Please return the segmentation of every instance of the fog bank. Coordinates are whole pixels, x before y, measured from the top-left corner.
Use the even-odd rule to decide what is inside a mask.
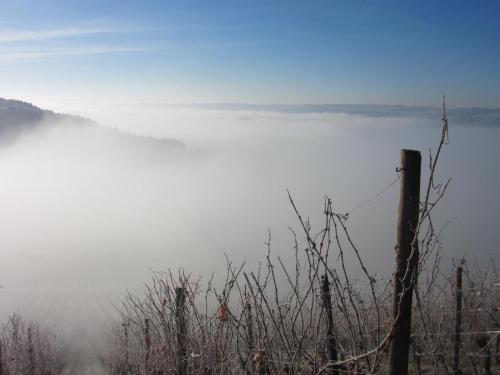
[[[272,234],[272,248],[275,255],[292,255],[292,238],[288,227],[300,228],[289,204],[286,189],[290,190],[299,208],[316,229],[320,229],[324,194],[332,197],[336,211],[346,213],[387,187],[396,177],[400,148],[420,149],[426,161],[428,147],[436,147],[440,134],[440,119],[354,115],[335,113],[290,113],[262,111],[135,106],[82,111],[105,126],[127,133],[180,139],[187,148],[173,152],[163,152],[101,135],[91,128],[49,127],[26,134],[0,150],[0,238],[2,315],[19,308],[30,315],[61,325],[76,323],[88,327],[115,314],[112,305],[127,289],[138,290],[149,278],[150,271],[182,268],[205,277],[224,270],[224,253],[238,262],[246,261],[251,268],[265,257],[268,227]],[[495,217],[500,208],[496,195],[500,188],[498,137],[500,130],[494,127],[456,126],[450,122],[450,143],[446,146],[438,175],[439,182],[453,177],[448,194],[436,212],[435,223],[439,226],[452,219],[444,234],[444,259],[465,254],[472,259],[484,260],[500,256],[495,234],[500,229]],[[353,212],[349,221],[353,236],[372,271],[382,275],[391,273],[393,264],[398,187],[396,183],[378,197]]]

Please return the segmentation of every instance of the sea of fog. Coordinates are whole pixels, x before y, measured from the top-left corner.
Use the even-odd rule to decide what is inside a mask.
[[[420,149],[423,154],[423,182],[427,175],[428,149],[437,147],[441,132],[441,120],[395,117],[368,117],[359,115],[210,110],[143,105],[108,107],[82,108],[80,114],[90,116],[104,126],[116,128],[126,133],[179,139],[187,146],[184,151],[160,155],[110,140],[102,141],[94,130],[57,127],[23,135],[15,143],[0,149],[0,310],[2,318],[14,310],[66,331],[95,329],[116,315],[115,306],[127,290],[139,292],[150,278],[151,270],[183,269],[206,280],[213,273],[219,278],[225,269],[225,253],[236,263],[245,261],[250,270],[266,257],[269,229],[273,256],[293,258],[293,239],[290,227],[299,234],[300,246],[304,244],[299,225],[288,200],[287,188],[304,216],[309,218],[314,229],[321,230],[324,195],[331,197],[336,212],[348,212],[386,188],[396,178],[401,148]],[[465,255],[473,262],[488,262],[490,258],[500,260],[500,247],[497,243],[500,181],[499,128],[450,124],[449,143],[445,146],[437,175],[438,183],[453,177],[448,193],[436,209],[434,220],[438,228],[448,223],[443,235],[443,265],[450,264],[452,258]],[[397,207],[399,188],[397,182],[381,195],[352,212],[348,222],[352,235],[372,273],[390,275],[393,267]]]

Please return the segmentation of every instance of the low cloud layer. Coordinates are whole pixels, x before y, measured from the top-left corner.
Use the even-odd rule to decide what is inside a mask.
[[[394,117],[403,118],[425,119],[430,121],[439,119],[442,114],[442,109],[435,107],[412,106],[396,105],[375,105],[343,104],[295,105],[283,104],[267,105],[236,103],[211,103],[209,104],[198,104],[176,105],[176,107],[192,108],[204,110],[245,111],[276,113],[301,114],[343,114],[364,116],[372,118],[390,118]],[[478,127],[479,126],[485,126],[500,127],[500,108],[473,108],[452,108],[447,110],[447,114],[450,121],[457,125]]]
[[[299,229],[287,198],[286,189],[290,190],[305,217],[309,217],[314,228],[320,229],[324,195],[330,195],[338,212],[347,213],[394,181],[401,148],[421,149],[425,162],[428,148],[436,145],[440,134],[440,119],[354,115],[335,113],[292,113],[255,110],[233,111],[214,109],[129,107],[120,111],[112,110],[92,113],[99,122],[124,132],[157,138],[165,137],[181,139],[187,147],[175,152],[158,152],[156,141],[126,142],[100,129],[59,126],[44,128],[27,134],[0,150],[0,194],[1,258],[0,267],[4,314],[14,309],[25,309],[32,315],[64,322],[103,320],[114,312],[111,303],[128,289],[139,289],[149,277],[150,269],[161,270],[183,268],[205,278],[224,269],[224,253],[238,262],[245,260],[251,268],[266,255],[267,230],[271,230],[273,252],[285,258],[293,253],[289,227]],[[443,235],[445,259],[464,254],[482,260],[499,255],[495,234],[499,228],[494,218],[500,208],[496,199],[500,178],[494,161],[500,157],[496,144],[499,128],[457,126],[450,120],[450,144],[445,147],[438,179],[453,178],[449,193],[436,214],[435,224],[439,226],[454,218]],[[396,183],[375,200],[352,213],[350,223],[353,237],[374,273],[391,275],[393,265],[398,187]],[[43,296],[48,296],[56,311],[53,315]],[[35,307],[30,302],[41,299]]]

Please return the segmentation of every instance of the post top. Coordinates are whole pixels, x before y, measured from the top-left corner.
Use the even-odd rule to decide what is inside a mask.
[[[419,150],[403,149],[402,148],[401,153],[411,153],[420,154],[420,151]]]

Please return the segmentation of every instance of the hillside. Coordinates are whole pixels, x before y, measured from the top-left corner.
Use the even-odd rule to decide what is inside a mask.
[[[86,129],[93,130],[93,134],[97,133],[100,134],[100,140],[112,140],[126,146],[130,146],[144,150],[159,151],[170,151],[176,149],[182,149],[185,147],[183,143],[175,139],[156,138],[138,135],[127,134],[115,129],[112,129],[101,126],[92,120],[83,117],[58,113],[48,110],[42,109],[32,104],[23,101],[0,98],[0,144],[10,144],[23,135],[39,129],[54,127]]]
[[[95,124],[94,122],[88,119],[76,116],[61,114],[48,110],[44,110],[30,103],[17,100],[7,99],[0,98],[0,133],[11,132],[16,132],[23,129],[27,129],[41,125],[45,123],[61,122],[65,121],[80,124]]]

